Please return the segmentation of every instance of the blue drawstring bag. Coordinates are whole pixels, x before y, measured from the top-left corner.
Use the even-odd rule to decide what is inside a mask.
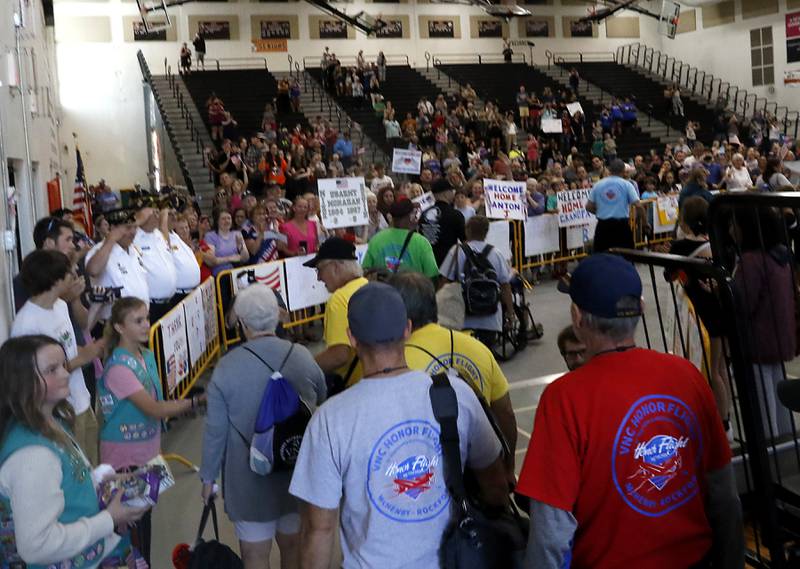
[[[311,409],[300,397],[289,380],[282,375],[281,370],[292,352],[293,344],[277,371],[257,354],[245,346],[244,349],[256,357],[272,372],[263,393],[250,442],[239,432],[243,440],[249,447],[249,468],[255,473],[263,476],[278,471],[291,470],[296,463],[305,429],[311,417]]]

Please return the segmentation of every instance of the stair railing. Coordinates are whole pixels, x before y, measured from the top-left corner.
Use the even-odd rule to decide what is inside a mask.
[[[430,68],[431,60],[431,56],[430,52],[426,51],[425,50],[424,55],[424,56],[426,60],[426,70],[427,72]]]
[[[790,129],[789,124],[794,124],[793,133],[792,139],[797,140],[798,132],[798,128],[800,125],[800,112],[796,111],[790,111],[786,113],[786,117],[784,120],[785,132],[788,136]],[[794,115],[793,121],[790,121],[790,115]]]
[[[295,75],[298,79],[301,75],[299,74],[301,74],[299,62],[296,62],[295,60],[294,65],[295,71]],[[304,86],[305,84],[305,75],[304,77]]]
[[[293,58],[291,54],[287,54],[288,61],[289,67],[289,74],[292,78],[293,76]]]

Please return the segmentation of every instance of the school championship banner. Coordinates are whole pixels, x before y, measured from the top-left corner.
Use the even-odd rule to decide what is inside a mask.
[[[502,181],[489,179],[483,179],[486,211],[487,217],[491,219],[514,220],[524,221],[527,217],[526,212],[525,198],[526,186],[525,182]]]
[[[178,384],[189,375],[189,350],[183,309],[172,311],[161,320],[161,331],[163,346],[163,353],[166,360],[165,365],[168,389],[169,393],[173,392]]]
[[[594,216],[587,211],[585,206],[590,194],[590,190],[586,189],[561,191],[557,193],[557,197],[559,210],[558,217],[558,224],[560,228],[566,228],[580,226],[589,224],[591,220]]]
[[[408,150],[397,148],[395,148],[393,153],[392,170],[394,173],[419,174],[421,170],[421,159],[422,153],[417,150]]]
[[[367,206],[367,198],[365,181],[363,177],[350,177],[346,178],[334,178],[317,180],[320,205],[320,216],[323,224],[326,229],[361,226],[369,224],[369,216]]]
[[[252,51],[259,53],[278,52],[288,52],[288,43],[287,39],[252,39]]]

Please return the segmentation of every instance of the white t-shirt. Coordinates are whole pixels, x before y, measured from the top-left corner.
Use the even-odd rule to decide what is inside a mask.
[[[115,243],[110,254],[105,268],[99,277],[91,279],[94,286],[109,287],[122,287],[121,296],[130,296],[139,298],[149,305],[150,295],[147,281],[145,268],[138,249],[134,244],[130,245],[127,251]],[[100,319],[109,319],[111,310],[111,303],[107,303],[103,308],[100,315]],[[101,241],[91,249],[85,258],[87,264],[102,245]]]
[[[58,299],[51,309],[44,308],[34,303],[30,300],[26,302],[17,314],[11,329],[11,338],[26,335],[42,334],[57,340],[64,348],[68,361],[78,356],[78,348],[72,324],[70,320],[68,306],[65,301]],[[69,380],[70,395],[68,400],[77,414],[81,414],[90,408],[90,395],[86,386],[82,369],[78,368],[71,372]]]
[[[196,256],[190,247],[174,232],[170,232],[169,237],[170,248],[177,275],[176,285],[178,290],[187,290],[195,288],[200,285],[201,271]]]
[[[146,277],[150,298],[159,300],[170,299],[176,293],[177,273],[170,247],[161,232],[157,230],[148,233],[139,228],[134,239],[134,245],[139,249],[146,273]]]
[[[727,181],[727,188],[729,191],[736,190],[744,190],[753,186],[752,180],[748,171],[747,168],[743,167],[739,169],[732,167],[730,168],[731,174]]]
[[[433,413],[429,395],[431,378],[421,371],[412,371],[392,377],[379,379],[364,379],[322,405],[313,415],[305,433],[289,489],[289,493],[320,508],[340,510],[343,565],[345,569],[385,567],[439,567],[438,551],[443,533],[451,517],[450,497],[444,481],[444,462],[439,441],[440,427]],[[500,443],[474,393],[464,381],[450,379],[458,402],[457,422],[462,464],[477,469],[486,468],[498,458],[501,450]]]
[[[394,187],[393,179],[387,175],[380,177],[377,176],[372,179],[370,184],[370,188],[373,193],[375,193],[380,189],[387,186]]]

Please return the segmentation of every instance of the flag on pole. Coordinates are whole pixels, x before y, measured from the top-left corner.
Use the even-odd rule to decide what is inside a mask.
[[[73,220],[82,224],[88,237],[92,237],[93,229],[92,213],[88,195],[83,163],[80,151],[76,142],[76,163],[77,161],[73,201]]]

